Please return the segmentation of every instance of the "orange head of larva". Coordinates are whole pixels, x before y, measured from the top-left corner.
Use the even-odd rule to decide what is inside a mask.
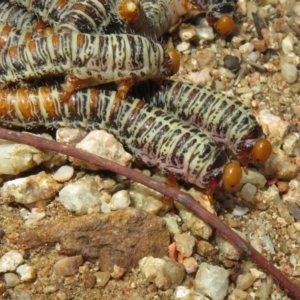
[[[240,185],[241,180],[242,176],[242,170],[238,162],[231,162],[226,165],[223,171],[222,180],[224,189],[229,192],[233,192],[237,191]]]
[[[260,139],[258,140],[257,140],[253,147],[250,156],[251,154],[251,161],[256,164],[261,164],[265,162],[270,156],[272,151],[272,148],[271,144],[268,140],[264,139]]]
[[[232,34],[235,28],[235,23],[233,19],[230,15],[225,15],[227,14],[223,15],[215,22],[214,26],[216,31],[222,36],[228,36]]]
[[[118,11],[120,16],[125,23],[132,24],[136,22],[141,17],[140,15],[140,11],[138,3],[138,1],[134,0],[123,0],[119,2],[118,7]]]
[[[165,60],[164,65],[166,68],[165,76],[170,76],[174,74],[179,70],[180,64],[180,56],[178,52],[176,50],[172,49],[167,49],[165,52]]]

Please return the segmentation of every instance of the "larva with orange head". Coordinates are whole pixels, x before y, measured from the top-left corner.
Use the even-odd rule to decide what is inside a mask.
[[[235,27],[235,23],[233,17],[235,9],[235,0],[198,0],[198,4],[202,9],[206,11],[206,17],[207,21],[210,26],[215,28],[215,29],[220,35],[225,36],[231,35],[234,31]]]
[[[155,38],[158,38],[168,31],[171,27],[177,23],[184,14],[195,11],[201,11],[200,7],[192,0],[120,0],[118,3],[118,8],[119,14],[124,23],[129,25],[130,28],[136,33]]]
[[[208,133],[217,143],[225,145],[231,152],[235,158],[245,165],[250,161],[254,163],[261,163],[267,160],[271,153],[272,149],[270,143],[266,140],[261,127],[252,113],[250,108],[235,100],[220,93],[196,85],[168,80],[164,80],[161,84],[162,88],[160,90],[156,84],[144,86],[142,89],[148,91],[148,96],[144,100],[162,109],[172,113],[179,119],[186,121],[187,123],[195,125]]]
[[[44,126],[57,128],[61,126],[82,127],[90,129],[102,128],[108,130],[136,156],[150,166],[157,166],[163,171],[172,173],[177,177],[212,192],[223,184],[225,188],[230,190],[239,183],[239,179],[233,172],[234,176],[228,175],[224,177],[223,171],[229,160],[224,147],[218,147],[213,140],[204,133],[196,128],[176,119],[171,115],[134,98],[130,98],[126,101],[115,101],[116,92],[94,89],[81,90],[75,93],[65,102],[62,98],[62,90],[52,86],[48,86],[37,89],[0,90],[0,121],[2,125],[29,127]]]
[[[14,45],[6,49],[0,53],[0,83],[16,82],[20,80],[33,79],[39,79],[43,76],[63,75],[67,75],[66,83],[64,86],[66,92],[71,93],[76,89],[112,82],[132,82],[150,79],[156,80],[173,74],[178,69],[179,57],[174,50],[165,52],[162,46],[158,43],[140,36],[134,35],[94,35],[82,34],[75,32],[55,34],[30,40],[20,45]]]

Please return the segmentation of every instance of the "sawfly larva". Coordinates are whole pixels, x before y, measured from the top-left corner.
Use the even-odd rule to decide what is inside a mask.
[[[32,39],[43,36],[46,36],[55,32],[52,28],[48,27],[42,29],[38,29],[31,31],[21,30],[11,26],[0,23],[0,49],[2,50],[16,44],[21,44]]]
[[[124,98],[131,87],[135,82],[148,79],[158,79],[176,73],[179,67],[179,54],[175,51],[171,49],[165,51],[161,45],[143,37],[135,35],[89,35],[73,32],[65,33],[55,34],[30,40],[20,45],[14,45],[0,52],[0,83],[7,83],[30,79],[38,79],[43,76],[60,75],[67,75],[64,86],[65,91],[68,96],[77,89],[110,82],[115,82],[119,83],[119,97]]]
[[[61,19],[64,14],[76,0],[8,0],[13,4],[17,4],[22,6],[32,13],[40,18],[45,22],[49,24],[54,27],[58,25]]]
[[[155,83],[152,88],[148,83],[149,96],[144,99],[159,108],[173,114],[177,118],[204,130],[218,143],[223,144],[232,152],[235,157],[243,163],[247,165],[248,159],[255,163],[262,163],[266,161],[270,155],[272,150],[270,143],[266,140],[261,127],[257,122],[249,107],[245,106],[244,104],[222,94],[196,85],[168,80],[164,80],[161,84],[162,88],[158,89]],[[144,92],[148,87],[143,87]]]
[[[105,34],[112,33],[126,33],[126,27],[120,18],[116,8],[118,1],[112,0],[98,1],[100,0],[78,0],[70,6],[61,18],[56,28],[60,31],[67,31],[74,30],[83,33]]]
[[[120,0],[118,4],[118,10],[120,15],[124,22],[128,24],[135,32],[141,34],[155,38],[162,36],[166,32],[174,25],[178,22],[181,16],[189,12],[201,10],[193,1],[189,0]]]
[[[0,19],[1,23],[15,27],[18,29],[27,30],[31,30],[39,24],[39,22],[36,17],[33,13],[27,11],[25,8],[9,2],[9,1],[5,0],[1,0],[0,3]]]
[[[137,157],[150,166],[157,166],[164,171],[173,173],[176,177],[187,181],[200,187],[213,191],[223,183],[225,188],[230,191],[238,186],[241,178],[241,170],[238,164],[230,163],[224,147],[218,147],[212,139],[195,127],[181,121],[176,120],[173,116],[147,104],[137,99],[130,98],[126,101],[115,101],[116,93],[111,91],[92,89],[77,91],[66,101],[62,101],[62,91],[55,87],[48,86],[36,89],[0,90],[0,122],[4,125],[10,125],[28,127],[44,126],[57,128],[61,126],[80,127],[91,129],[102,128],[110,132]]]

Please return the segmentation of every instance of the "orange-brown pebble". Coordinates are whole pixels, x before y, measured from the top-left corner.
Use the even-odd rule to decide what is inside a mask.
[[[229,192],[233,192],[237,191],[238,187],[239,187],[242,176],[242,170],[238,162],[232,162],[228,164],[224,167],[222,179],[223,181],[223,185],[226,191],[227,190]]]
[[[216,30],[219,34],[223,36],[227,36],[232,34],[235,28],[235,23],[233,19],[230,15],[222,15],[217,21],[214,26]]]
[[[278,191],[281,193],[286,193],[289,189],[289,184],[287,182],[279,181],[277,183]]]
[[[260,164],[265,162],[270,156],[272,151],[272,147],[270,142],[268,140],[264,139],[259,139],[255,144],[251,152],[251,160],[255,163],[256,163]]]

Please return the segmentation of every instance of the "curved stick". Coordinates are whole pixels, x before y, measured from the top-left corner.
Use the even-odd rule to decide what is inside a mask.
[[[226,238],[236,246],[240,248],[243,252],[251,257],[280,283],[288,292],[293,299],[300,300],[300,289],[256,250],[220,220],[217,216],[213,215],[198,203],[193,197],[186,193],[159,182],[145,175],[111,161],[73,147],[65,145],[33,135],[0,128],[0,138],[30,145],[40,148],[50,150],[80,159],[129,178],[174,199],[191,210],[194,214],[222,233]]]

